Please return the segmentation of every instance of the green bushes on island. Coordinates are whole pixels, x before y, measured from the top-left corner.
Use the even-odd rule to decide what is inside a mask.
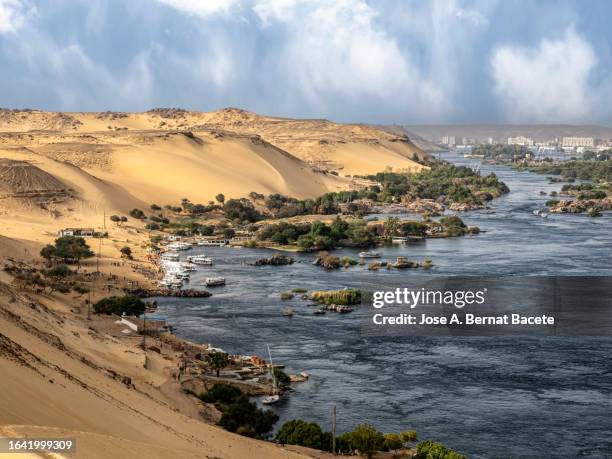
[[[348,257],[341,257],[334,256],[325,251],[323,251],[318,253],[313,263],[314,264],[322,267],[328,270],[337,269],[342,267],[347,268],[354,265],[358,264],[358,262]]]
[[[93,305],[93,308],[96,313],[103,314],[110,314],[121,315],[124,313],[130,316],[139,316],[145,311],[145,304],[139,297],[132,295],[125,295],[123,296],[113,296],[102,299]]]
[[[328,305],[332,304],[341,305],[353,305],[361,303],[361,291],[357,289],[341,289],[343,290],[320,291],[313,291],[311,294],[311,300]]]
[[[201,400],[207,403],[212,403],[222,414],[220,419],[218,425],[229,431],[245,436],[263,439],[267,437],[278,417],[274,412],[258,409],[255,404],[250,401],[248,396],[244,395],[240,389],[226,384],[214,384],[208,392],[199,396]]]
[[[275,254],[268,258],[263,258],[255,261],[254,266],[265,266],[269,265],[272,266],[276,266],[289,265],[294,263],[294,258],[292,257],[281,254]]]

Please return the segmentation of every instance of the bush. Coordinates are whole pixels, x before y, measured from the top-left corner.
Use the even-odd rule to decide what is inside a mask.
[[[120,249],[121,256],[129,259],[133,259],[133,256],[131,248],[129,246],[125,246]]]
[[[316,291],[312,292],[311,297],[314,301],[326,304],[349,305],[359,304],[361,301],[361,291],[356,289],[342,289],[344,290],[328,291]]]
[[[74,273],[72,273],[72,272],[67,265],[63,264],[61,264],[49,269],[43,271],[44,275],[48,277],[52,277],[63,278],[69,276]]]
[[[231,199],[226,202],[223,207],[226,217],[233,220],[253,222],[257,221],[261,219],[261,214],[256,210],[251,202],[247,199],[241,198],[243,199]]]
[[[207,393],[200,396],[199,398],[203,401],[207,403],[217,403],[228,404],[232,403],[239,398],[243,394],[239,388],[227,384],[215,383],[212,387]]]
[[[150,230],[159,230],[160,228],[159,224],[152,222],[151,223],[147,223],[145,226],[145,229]]]
[[[130,217],[131,216],[137,219],[146,219],[146,215],[145,214],[142,210],[135,208],[129,212]]]
[[[398,434],[392,433],[388,433],[384,435],[384,439],[383,448],[389,450],[395,450],[399,449],[403,447],[403,442]]]
[[[214,403],[217,408],[223,414],[217,424],[229,431],[238,433],[242,435],[259,438],[264,438],[278,419],[277,415],[270,411],[265,411],[258,409],[256,405],[250,402],[247,396],[242,394],[242,391],[238,388],[227,384],[215,383],[207,393],[197,396],[203,401],[207,403]]]
[[[145,311],[145,304],[139,297],[132,295],[126,295],[121,297],[113,296],[103,299],[94,304],[93,308],[96,313],[103,314],[113,314],[120,315],[125,312],[126,315],[130,315],[139,316]]]
[[[352,447],[360,452],[365,457],[369,459],[373,457],[374,454],[382,449],[384,444],[384,438],[382,434],[372,426],[368,424],[359,424],[356,428],[350,435]]]
[[[79,263],[82,258],[89,258],[94,256],[94,252],[91,251],[84,238],[72,236],[64,236],[55,240],[54,245],[48,245],[43,248],[40,253],[42,257],[50,261],[61,259],[65,265],[70,262]]]
[[[293,298],[294,298],[294,294],[290,292],[282,292],[280,295],[281,300],[289,300]]]
[[[155,204],[151,204],[150,207],[151,210],[157,212],[161,211],[162,209],[159,205]]]
[[[298,445],[320,450],[328,451],[330,450],[321,427],[315,423],[309,423],[299,419],[289,421],[283,424],[277,433],[275,438],[277,442],[283,444]]]
[[[459,454],[447,448],[440,443],[437,443],[430,440],[419,443],[418,446],[417,444],[415,459],[429,459],[433,458],[440,459],[466,459],[465,456]]]
[[[413,430],[414,431],[406,431],[399,433],[401,441],[405,443],[409,442],[413,442],[417,440],[417,432]]]

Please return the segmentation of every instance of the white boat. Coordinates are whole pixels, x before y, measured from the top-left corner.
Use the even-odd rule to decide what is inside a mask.
[[[266,405],[277,403],[280,399],[278,392],[278,387],[276,379],[274,372],[274,367],[269,346],[267,344],[267,348],[269,356],[269,364],[270,374],[272,378],[273,384],[273,394],[266,396],[262,399],[262,403]]]
[[[225,278],[221,277],[210,277],[205,279],[205,285],[209,287],[216,286],[220,286],[225,285],[226,281]]]
[[[201,240],[203,241],[198,241],[197,244],[199,246],[220,246],[218,247],[224,246],[227,244],[226,241],[207,241]]]
[[[282,315],[288,317],[292,317],[294,313],[293,309],[289,308],[284,308],[282,311]]]
[[[380,253],[376,252],[366,251],[362,252],[360,252],[359,255],[360,258],[379,258],[381,257]]]
[[[195,256],[191,256],[187,257],[187,260],[192,263],[196,265],[212,265],[213,263],[211,258],[203,255],[199,255]]]
[[[183,271],[187,272],[191,272],[196,271],[196,264],[192,263],[181,263],[181,267]]]
[[[174,252],[166,252],[161,255],[162,260],[171,261],[179,261],[179,254]]]
[[[175,243],[169,244],[167,247],[169,250],[178,251],[188,250],[191,249],[191,244],[183,242],[177,242]]]

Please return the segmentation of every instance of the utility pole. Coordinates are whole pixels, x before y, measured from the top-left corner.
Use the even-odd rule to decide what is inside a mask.
[[[87,319],[88,321],[91,320],[91,303],[92,297],[93,279],[92,282],[92,288],[90,288],[88,293],[87,312]]]
[[[102,237],[99,237],[99,246],[97,255],[96,260],[96,274],[100,275],[99,274],[100,272],[99,269],[99,264],[101,249],[102,241]]]
[[[334,457],[336,454],[336,405],[333,405],[332,412],[332,450]]]
[[[143,314],[143,349],[145,352],[145,360],[146,358],[146,304],[145,307]]]

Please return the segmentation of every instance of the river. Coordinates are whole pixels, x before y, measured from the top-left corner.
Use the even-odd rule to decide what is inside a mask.
[[[177,335],[197,342],[210,343],[233,353],[267,355],[266,344],[270,344],[275,362],[285,364],[288,372],[307,371],[312,377],[306,382],[294,385],[295,390],[272,408],[283,421],[299,418],[320,423],[324,429],[330,429],[332,406],[337,405],[337,432],[351,430],[360,422],[369,422],[385,433],[416,429],[420,439],[433,439],[472,457],[601,457],[612,452],[612,338],[557,337],[523,338],[493,337],[484,338],[412,337],[397,338],[365,337],[360,335],[361,317],[370,311],[357,310],[351,314],[314,316],[304,300],[281,301],[278,293],[296,287],[319,290],[346,287],[373,289],[381,282],[400,286],[405,276],[432,275],[612,275],[612,213],[594,219],[581,215],[551,215],[546,220],[531,213],[550,198],[539,193],[559,190],[562,184],[549,184],[545,176],[527,172],[519,172],[502,165],[482,165],[481,173],[495,172],[512,191],[491,203],[491,209],[461,213],[466,224],[479,226],[484,232],[476,236],[426,240],[405,246],[379,248],[386,260],[402,254],[413,260],[431,259],[435,266],[430,271],[416,270],[371,272],[360,266],[328,273],[311,264],[312,254],[296,254],[297,263],[282,267],[254,267],[247,264],[272,253],[265,249],[196,248],[188,254],[204,252],[214,258],[215,265],[192,275],[191,286],[197,286],[207,274],[227,277],[227,286],[213,289],[213,297],[193,299],[159,298],[159,312],[175,326]],[[472,164],[476,161],[450,152],[442,157],[456,164]],[[283,317],[279,311],[289,305],[296,312],[292,318]],[[342,249],[334,254],[357,257],[357,250]]]

